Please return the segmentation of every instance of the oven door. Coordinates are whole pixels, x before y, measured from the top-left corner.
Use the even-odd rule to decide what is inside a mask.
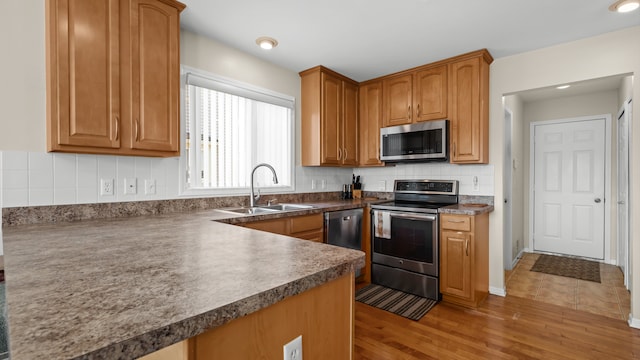
[[[439,270],[439,250],[438,231],[439,227],[437,214],[429,214],[394,211],[372,210],[372,262],[432,276],[438,276]]]

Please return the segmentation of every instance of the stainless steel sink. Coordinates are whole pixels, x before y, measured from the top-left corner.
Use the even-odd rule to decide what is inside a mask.
[[[234,208],[218,209],[218,211],[229,212],[237,214],[251,215],[266,214],[281,212],[301,210],[315,208],[311,205],[295,204],[274,204],[276,205],[247,207]]]
[[[239,214],[252,215],[263,214],[276,213],[280,211],[278,210],[271,209],[260,207],[243,207],[241,208],[219,209],[218,208],[219,211],[228,212]]]
[[[276,205],[264,206],[260,206],[260,208],[273,210],[280,211],[293,211],[298,210],[311,209],[315,207],[311,205],[297,204],[274,204]]]

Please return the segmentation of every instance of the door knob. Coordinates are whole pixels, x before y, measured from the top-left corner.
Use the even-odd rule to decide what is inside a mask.
[[[594,201],[596,202],[594,203],[600,203],[601,201],[601,199],[600,198],[596,198]]]

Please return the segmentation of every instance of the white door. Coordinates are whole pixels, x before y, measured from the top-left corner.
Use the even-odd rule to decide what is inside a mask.
[[[534,228],[533,241],[535,250],[540,251],[600,259],[604,259],[604,224],[605,164],[604,160],[605,148],[605,118],[598,119],[534,125]]]
[[[630,102],[623,106],[621,113],[618,119],[617,158],[618,179],[617,194],[617,226],[618,264],[622,269],[624,276],[624,283],[627,288],[629,287],[628,251],[629,247],[629,195],[628,191],[629,185],[629,126],[628,122],[630,118],[629,114],[631,110]]]

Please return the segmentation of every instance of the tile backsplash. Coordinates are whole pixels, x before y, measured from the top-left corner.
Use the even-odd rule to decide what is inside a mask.
[[[2,151],[0,167],[2,171],[2,206],[6,207],[98,203],[164,199],[178,198],[179,183],[179,158],[154,158],[54,153],[25,152],[21,151]],[[100,196],[100,179],[113,179],[113,195]],[[124,189],[125,179],[137,178],[137,194],[125,194]],[[144,180],[155,180],[155,194],[145,196]]]
[[[83,204],[173,199],[186,198],[180,195],[179,172],[179,158],[157,158],[14,151],[0,151],[0,207],[9,207]],[[393,179],[443,179],[460,181],[460,195],[492,196],[494,191],[494,165],[453,165],[446,163],[418,163],[372,168],[357,168],[295,167],[296,183],[295,192],[312,192],[339,191],[343,183],[351,182],[351,173],[362,176],[363,190],[377,192],[393,192]],[[101,195],[101,179],[113,179],[113,195]],[[135,194],[124,194],[125,179],[136,179],[137,190]],[[145,179],[155,182],[154,194],[145,194]]]

